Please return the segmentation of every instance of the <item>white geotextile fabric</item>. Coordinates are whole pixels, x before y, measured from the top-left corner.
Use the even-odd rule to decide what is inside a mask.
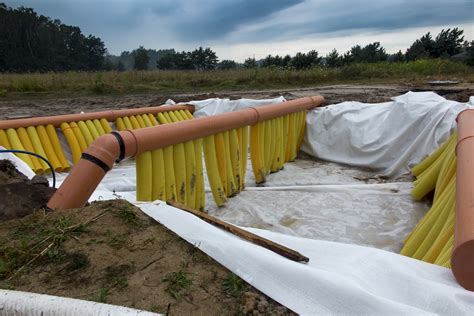
[[[1,153],[0,154],[0,160],[4,159],[8,159],[9,160],[14,164],[18,171],[19,171],[25,175],[28,179],[32,179],[35,175],[35,174],[29,166],[21,159],[14,154],[12,153],[7,153],[3,152]],[[0,150],[4,150],[7,149],[1,146],[0,146]]]
[[[474,308],[474,293],[466,291],[458,285],[448,269],[378,249],[353,245],[294,237],[257,229],[247,229],[252,232],[296,250],[310,258],[309,264],[294,262],[215,227],[192,215],[159,202],[138,204],[146,213],[209,255],[261,291],[296,312],[304,315],[325,314],[396,315],[444,314],[449,315],[471,315]]]
[[[455,120],[458,113],[474,105],[474,96],[469,103],[461,103],[447,100],[433,92],[409,92],[403,95],[392,98],[392,102],[372,104],[348,101],[316,109],[309,112],[307,118],[307,127],[302,150],[311,155],[322,159],[356,166],[369,167],[389,176],[396,176],[404,173],[434,150],[444,141],[448,138],[455,126]]]
[[[299,251],[310,258],[310,264],[296,263],[214,227],[189,214],[160,203],[137,203],[135,193],[135,168],[133,160],[126,161],[110,171],[92,196],[91,200],[125,198],[185,239],[194,244],[255,287],[296,312],[304,314],[326,313],[351,314],[420,314],[424,312],[446,314],[469,314],[474,308],[474,294],[463,289],[457,284],[450,270],[379,249],[359,246],[363,244],[398,252],[402,241],[427,209],[427,204],[412,201],[409,195],[410,182],[400,182],[364,185],[375,174],[344,166],[305,159],[286,164],[284,170],[270,176],[264,187],[255,187],[249,163],[246,181],[247,189],[217,211],[207,188],[206,199],[211,214],[240,225],[258,227],[266,230],[248,229]],[[417,147],[425,148],[426,152],[417,152],[412,145],[409,151],[420,155],[419,160],[437,146],[430,137],[440,143],[440,138],[447,137],[451,125],[445,122],[452,113],[451,107],[458,109],[467,106],[450,103],[432,104],[441,97],[431,95],[431,108],[445,109],[444,115],[418,111],[407,105],[415,125],[426,124],[422,117],[436,117],[425,127],[427,131],[412,128],[389,139],[395,144],[415,138]],[[258,104],[240,100],[236,101],[203,100],[198,107],[201,115],[210,115]],[[360,105],[352,114],[353,124],[358,124],[355,112],[367,113],[371,105]],[[392,170],[406,171],[406,165],[392,163]],[[392,151],[395,161],[399,161],[402,148]],[[371,119],[387,118],[391,111],[387,110]],[[369,150],[364,161],[375,159],[374,153]],[[426,139],[416,138],[414,133],[424,132]],[[308,116],[308,124],[314,112],[330,110],[326,109],[312,111]],[[386,150],[392,144],[387,142],[380,150]],[[275,100],[267,100],[259,104],[275,103]],[[404,117],[406,124],[411,125],[407,119],[409,115]],[[387,102],[380,107],[390,108]],[[384,126],[376,123],[381,132]],[[344,129],[346,138],[351,132]],[[374,105],[373,112],[380,113]],[[423,94],[412,94],[419,98]],[[352,147],[345,147],[350,153]],[[359,163],[364,166],[378,167]]]
[[[468,315],[474,307],[474,293],[462,289],[455,280],[450,270],[383,250],[355,245],[354,243],[365,244],[395,250],[426,208],[425,204],[412,201],[408,195],[409,183],[361,184],[355,178],[371,176],[362,171],[325,165],[324,170],[316,179],[318,184],[309,185],[310,177],[298,177],[305,171],[313,171],[312,176],[318,169],[311,160],[301,160],[286,165],[285,170],[272,175],[265,187],[249,186],[253,176],[247,175],[248,189],[228,201],[224,214],[212,211],[213,205],[208,205],[213,214],[224,219],[229,216],[239,217],[241,226],[259,226],[262,222],[255,222],[252,216],[246,216],[250,209],[257,218],[270,222],[264,225],[266,230],[246,228],[251,231],[296,250],[310,258],[309,264],[295,263],[272,252],[243,240],[202,221],[191,215],[157,201],[153,203],[141,203],[136,201],[135,188],[135,168],[133,162],[129,160],[117,166],[109,172],[92,196],[91,201],[118,198],[126,199],[182,237],[202,250],[255,287],[282,304],[301,314],[404,314],[419,315],[425,313]],[[322,230],[315,229],[316,237],[327,241],[291,236],[273,232],[292,224],[288,217],[302,223],[309,219]],[[327,199],[327,195],[338,196],[342,190],[341,203],[334,199]],[[286,234],[304,234],[301,230],[282,231]],[[300,195],[300,202],[286,196],[294,193]],[[279,227],[271,221],[281,221],[286,224]],[[268,191],[272,194],[262,196],[253,194]],[[305,205],[317,205],[321,202],[324,207],[305,207]],[[207,192],[208,204],[212,196]],[[326,240],[338,240],[348,243],[334,242]],[[293,203],[300,207],[291,209]],[[304,169],[311,165],[313,169]]]

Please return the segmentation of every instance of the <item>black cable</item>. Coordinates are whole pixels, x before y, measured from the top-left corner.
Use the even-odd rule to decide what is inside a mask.
[[[26,151],[22,150],[10,149],[0,149],[0,153],[4,152],[7,153],[15,153],[26,154],[34,156],[41,159],[46,162],[46,163],[49,167],[51,169],[53,181],[53,186],[51,187],[55,188],[56,182],[56,178],[55,171],[53,167],[49,161],[44,157],[40,155],[33,152]]]

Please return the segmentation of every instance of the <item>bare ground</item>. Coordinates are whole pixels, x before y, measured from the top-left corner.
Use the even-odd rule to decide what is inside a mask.
[[[142,107],[162,104],[170,98],[177,102],[183,102],[214,97],[229,98],[233,99],[246,98],[262,99],[276,97],[281,95],[288,99],[293,99],[313,95],[324,95],[327,104],[332,104],[347,101],[374,102],[382,102],[389,101],[391,97],[411,91],[434,91],[448,99],[464,102],[468,102],[469,96],[474,95],[474,84],[464,83],[451,86],[438,87],[427,85],[416,85],[401,82],[396,84],[361,85],[345,84],[308,88],[253,91],[239,91],[197,94],[184,94],[166,95],[150,94],[119,96],[102,96],[54,99],[32,100],[0,101],[0,119],[73,113],[97,111],[111,109]]]

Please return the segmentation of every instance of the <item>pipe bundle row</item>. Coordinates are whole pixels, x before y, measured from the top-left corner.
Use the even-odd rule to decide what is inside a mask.
[[[298,152],[304,137],[306,118],[306,111],[302,111],[260,122],[252,126],[250,130],[250,151],[253,171],[257,184],[265,182],[267,175],[282,169],[284,164],[289,161],[294,161]]]
[[[228,197],[234,196],[243,190],[246,172],[248,156],[248,136],[249,130],[248,125],[240,128],[212,135],[205,137],[203,143],[205,160],[207,175],[212,192],[214,200],[217,206],[223,205],[226,201]]]
[[[66,139],[71,151],[72,157],[74,164],[78,162],[81,157],[81,155],[92,142],[99,137],[106,134],[110,133],[112,130],[107,120],[102,118],[103,119],[98,119],[74,122],[67,123],[65,122],[60,124],[60,127]]]
[[[454,236],[456,188],[456,174],[457,160],[455,151],[456,147],[457,133],[453,133],[448,140],[429,156],[411,170],[416,177],[415,186],[411,192],[412,196],[415,200],[420,200],[434,190],[433,204],[430,209],[406,239],[401,254],[424,261],[450,268],[450,261],[454,243]]]
[[[167,200],[174,200],[193,208],[203,210],[205,205],[204,184],[202,158],[202,139],[198,139],[169,146],[151,151],[147,151],[139,154],[136,158],[137,200],[140,201]],[[118,130],[135,129],[178,122],[188,120],[193,118],[192,114],[187,110],[178,110],[158,113],[156,117],[152,114],[148,114],[125,117],[117,119],[116,124]]]
[[[70,169],[70,167],[60,143],[55,127],[50,124],[45,126],[41,125],[35,127],[31,126],[26,128],[22,127],[18,128],[9,128],[5,130],[0,130],[0,145],[8,149],[20,150],[32,152],[47,158],[53,167],[57,172],[66,171]],[[40,174],[51,171],[49,167],[43,160],[37,158],[37,157],[25,154],[15,154],[21,159],[37,174]]]

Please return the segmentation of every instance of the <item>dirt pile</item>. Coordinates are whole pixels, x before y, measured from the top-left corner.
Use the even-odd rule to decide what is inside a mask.
[[[57,212],[38,211],[23,218],[0,223],[0,283],[3,288],[13,289],[103,302],[174,315],[189,314],[207,315],[236,314],[267,314],[288,315],[292,312],[259,292],[199,250],[198,245],[191,245],[155,221],[149,218],[136,207],[123,200],[94,202],[86,208]]]
[[[17,171],[13,163],[8,160],[0,160],[0,221],[5,220],[22,217],[46,206],[48,200],[55,190],[49,187],[48,180],[40,176],[36,176],[30,180],[24,175]]]

